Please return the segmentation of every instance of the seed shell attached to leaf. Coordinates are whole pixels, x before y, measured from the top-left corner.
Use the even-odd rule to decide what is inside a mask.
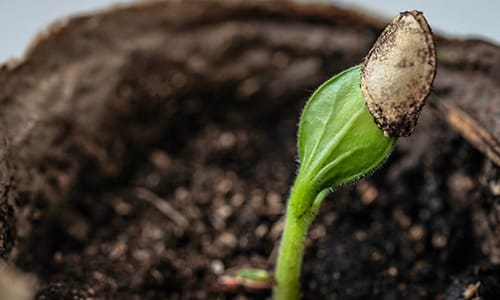
[[[378,126],[383,130],[386,136],[394,137],[407,136],[411,134],[415,127],[421,110],[429,94],[436,71],[436,53],[431,30],[422,13],[418,11],[402,12],[388,25],[377,40],[364,61],[361,79],[361,88],[369,110]]]

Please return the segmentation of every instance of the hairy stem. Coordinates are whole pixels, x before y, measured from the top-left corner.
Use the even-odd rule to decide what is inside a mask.
[[[300,298],[300,275],[304,249],[304,244],[307,232],[310,224],[315,217],[320,204],[327,193],[315,193],[311,191],[311,183],[300,180],[297,177],[291,192],[287,207],[284,229],[279,250],[276,267],[275,278],[276,282],[273,291],[273,300],[296,300]],[[303,204],[308,203],[308,207],[304,209]]]

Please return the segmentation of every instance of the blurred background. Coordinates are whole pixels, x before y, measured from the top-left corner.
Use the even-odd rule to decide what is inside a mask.
[[[315,2],[330,2],[346,7],[361,9],[376,15],[390,19],[401,11],[415,9],[423,11],[430,24],[435,32],[455,37],[476,37],[495,42],[500,44],[500,20],[498,12],[500,2],[488,0],[465,1],[447,0],[434,1],[428,0],[318,0]],[[84,1],[64,0],[47,0],[43,1],[31,0],[0,0],[0,64],[11,58],[17,58],[21,57],[36,33],[41,31],[57,19],[77,14],[83,14],[115,5],[123,5],[135,1],[129,0],[88,0]],[[312,2],[305,0],[300,0],[300,2]]]

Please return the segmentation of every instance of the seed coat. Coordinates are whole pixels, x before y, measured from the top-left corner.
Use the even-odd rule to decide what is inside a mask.
[[[408,136],[413,132],[422,108],[429,94],[436,71],[436,53],[431,30],[422,13],[418,11],[409,11],[401,13],[386,27],[369,52],[363,63],[361,78],[361,89],[368,108],[379,128],[383,130],[385,135],[392,137]]]

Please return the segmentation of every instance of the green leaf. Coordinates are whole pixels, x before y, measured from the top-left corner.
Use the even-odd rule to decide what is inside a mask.
[[[273,279],[272,275],[266,270],[257,268],[244,268],[237,270],[233,276],[241,279],[250,280],[254,282],[267,282],[272,283]]]
[[[298,135],[298,149],[300,166],[298,178],[313,185],[316,193],[329,189],[333,189],[369,174],[386,160],[394,147],[396,139],[383,136],[383,131],[378,128],[367,108],[360,87],[360,78],[361,66],[359,65],[346,70],[330,79],[321,85],[311,97],[305,107],[300,119]]]

